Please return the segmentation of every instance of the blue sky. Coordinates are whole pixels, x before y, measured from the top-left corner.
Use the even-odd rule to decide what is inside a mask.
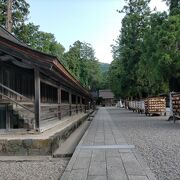
[[[111,49],[110,45],[114,43],[114,41],[120,33],[121,22],[123,15],[116,12],[117,9],[122,9],[124,2],[123,0],[26,0],[30,5],[30,10],[29,21],[34,23],[36,25],[40,25],[40,30],[47,32],[53,33],[58,41],[65,47],[66,51],[68,50],[70,45],[71,45],[78,40],[92,44],[93,48],[94,48],[96,53],[96,57],[102,62],[110,63],[112,60]],[[151,7],[157,6],[159,10],[165,9],[165,5],[161,3],[161,0],[152,0]]]

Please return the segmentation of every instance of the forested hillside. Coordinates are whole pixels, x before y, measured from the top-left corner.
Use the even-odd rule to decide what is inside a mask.
[[[125,97],[137,98],[146,97],[149,95],[156,95],[162,93],[167,93],[170,91],[178,91],[180,88],[180,0],[165,0],[169,7],[169,13],[163,12],[150,11],[149,4],[150,0],[126,0],[126,6],[121,10],[117,12],[122,13],[126,13],[122,21],[122,26],[120,34],[116,42],[113,47],[113,61],[110,66],[109,75],[109,83],[117,97]]]
[[[62,59],[64,64],[77,79],[79,79],[83,86],[88,87],[88,88],[94,90],[98,89],[100,85],[102,76],[99,63],[95,56],[95,53],[93,48],[90,44],[83,42],[77,41],[70,47],[69,51],[63,54],[63,58]]]
[[[102,72],[108,72],[110,64],[106,63],[104,63],[100,62],[100,68]]]

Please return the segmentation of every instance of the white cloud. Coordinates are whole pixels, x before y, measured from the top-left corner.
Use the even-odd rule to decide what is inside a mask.
[[[96,57],[98,58],[100,62],[111,63],[112,59],[112,55],[111,50],[112,50],[111,45],[112,45],[116,42],[113,41],[116,40],[118,35],[119,35],[120,27],[115,27],[117,28],[113,27],[115,28],[110,28],[108,32],[105,33],[107,34],[105,34],[99,39],[97,44],[93,44],[96,51]]]
[[[152,10],[153,9],[156,7],[157,11],[162,11],[160,12],[164,11],[167,11],[168,9],[167,5],[166,4],[166,3],[161,0],[151,0],[150,6]]]

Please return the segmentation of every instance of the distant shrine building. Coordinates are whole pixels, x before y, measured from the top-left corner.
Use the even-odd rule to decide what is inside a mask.
[[[114,97],[115,97],[113,93],[110,89],[106,89],[104,90],[99,90],[99,98],[101,98],[101,105],[104,106],[114,106],[115,105],[115,101]]]
[[[17,129],[28,130],[38,130],[47,124],[55,122],[59,120],[65,116],[69,116],[85,111],[90,108],[91,96],[89,90],[83,87],[68,71],[59,61],[56,57],[32,49],[25,45],[0,26],[0,130],[13,130]]]

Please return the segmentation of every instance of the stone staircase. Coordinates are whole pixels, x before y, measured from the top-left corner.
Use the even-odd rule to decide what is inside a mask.
[[[9,103],[8,107],[8,111],[10,115],[12,127],[11,128],[17,129],[21,129],[21,128],[25,129],[30,130],[34,129],[35,122],[35,118],[34,113],[30,112],[24,108],[20,106],[13,103]],[[59,121],[59,119],[57,113],[57,105],[53,104],[55,105],[42,104],[41,109],[41,119],[40,124],[43,128],[42,129],[47,129],[46,126],[48,127],[49,125],[58,121]],[[24,102],[21,104],[29,109],[29,110],[34,111],[34,106],[32,103]],[[13,123],[14,121],[14,125]],[[41,129],[39,130],[41,131]]]
[[[29,130],[34,129],[34,122],[35,120],[34,113],[32,113],[28,111],[22,107],[18,105],[11,103],[9,103],[8,107],[8,111],[10,116],[11,126],[12,129],[25,129]],[[31,110],[33,111],[33,107],[34,108],[32,104],[27,104],[26,107],[27,107]]]

